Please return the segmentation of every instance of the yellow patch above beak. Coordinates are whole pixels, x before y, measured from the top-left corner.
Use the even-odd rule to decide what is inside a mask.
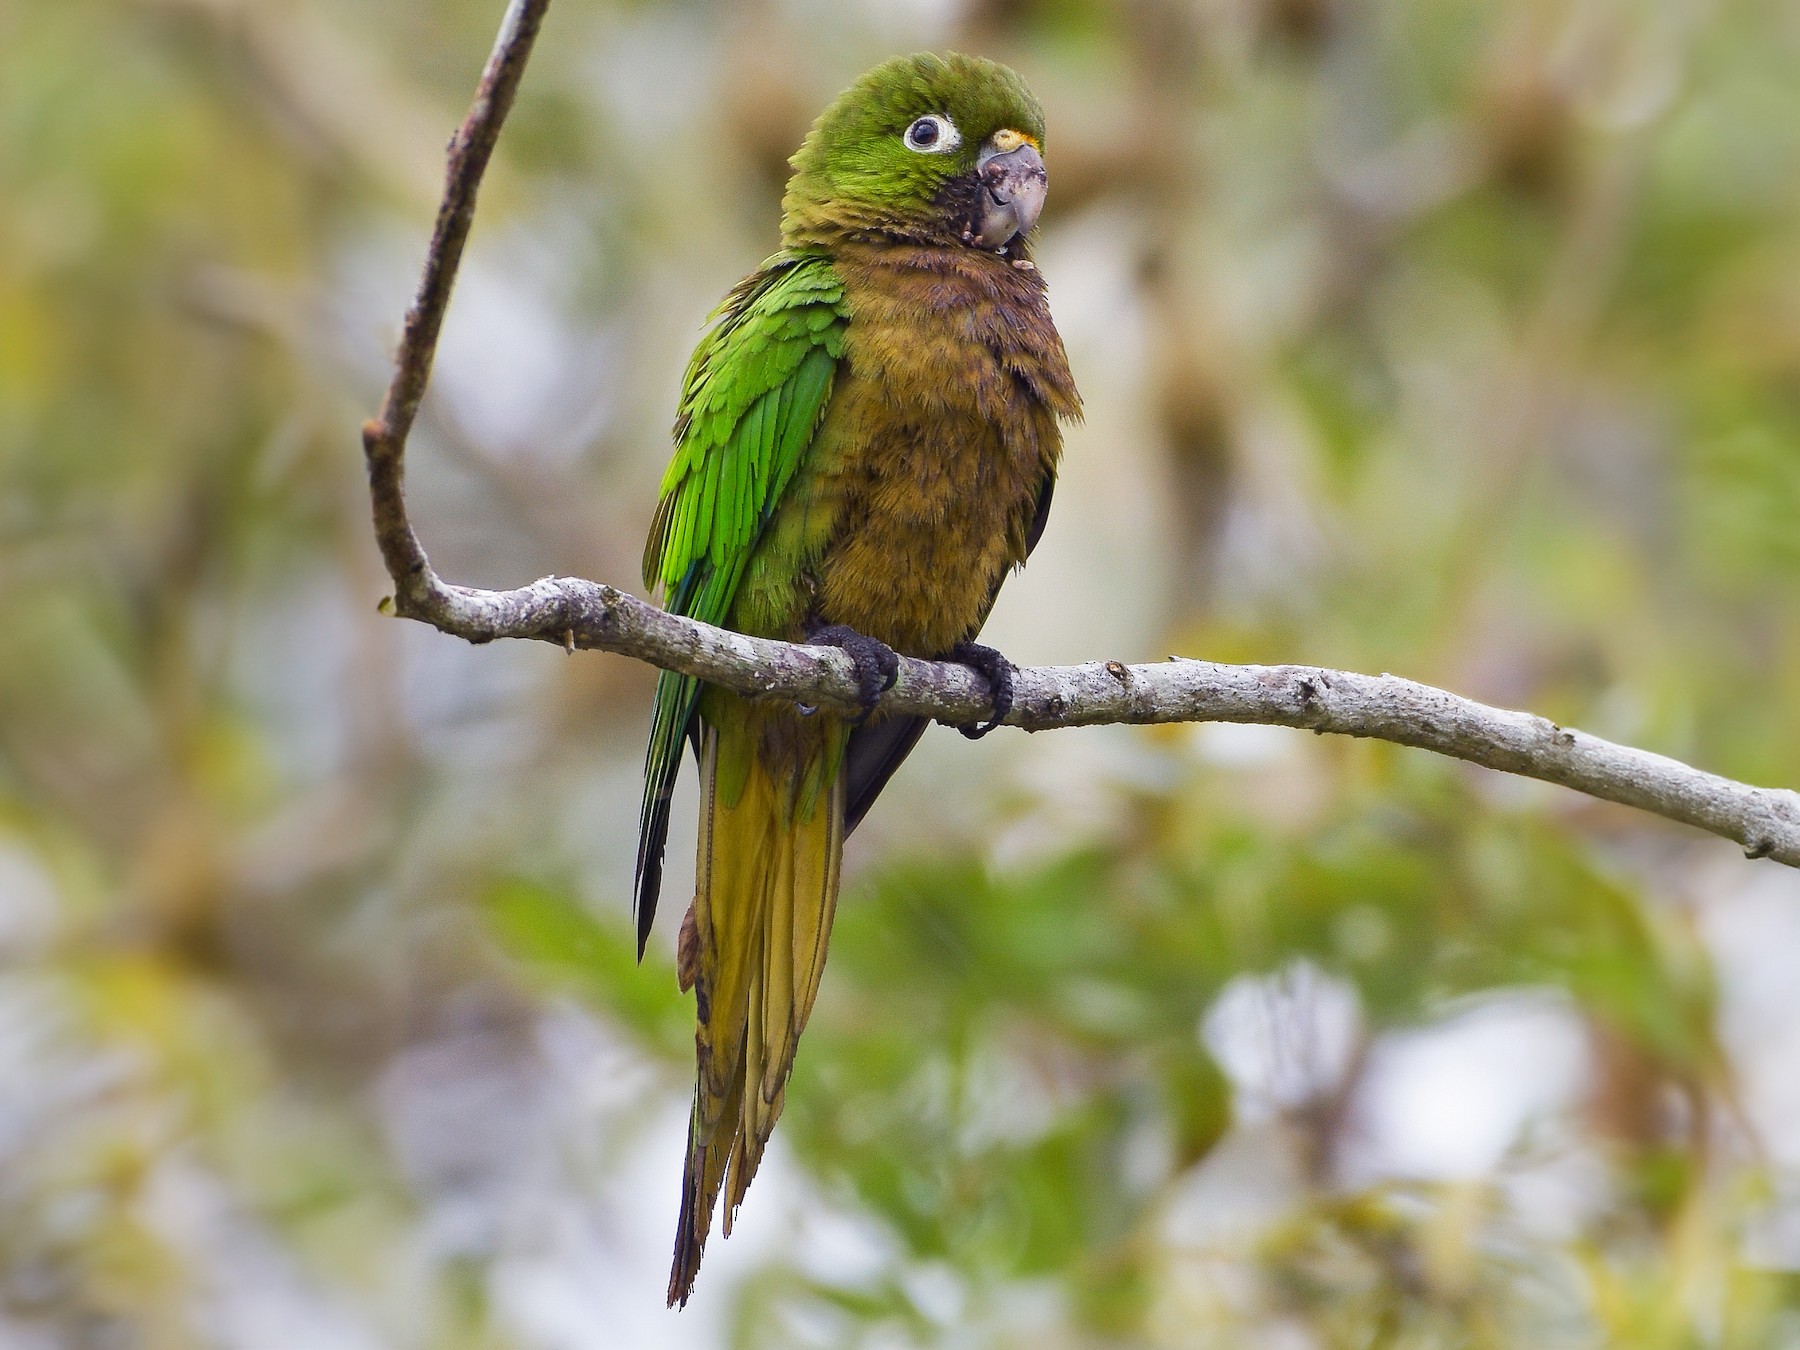
[[[1041,146],[1036,137],[1009,128],[996,131],[989,139],[994,148],[1001,153],[1008,153],[1027,143],[1041,152]]]

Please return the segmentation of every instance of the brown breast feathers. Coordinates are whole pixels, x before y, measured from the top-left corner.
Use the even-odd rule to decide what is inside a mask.
[[[1058,418],[1078,416],[1080,405],[1037,270],[982,250],[888,245],[852,245],[835,258],[852,310],[843,367],[821,435],[832,465],[826,489],[835,499],[837,528],[817,570],[819,616],[869,634],[910,655],[937,656],[979,630],[1006,570],[1024,561],[1026,532],[1045,476],[1054,474],[1062,446]]]

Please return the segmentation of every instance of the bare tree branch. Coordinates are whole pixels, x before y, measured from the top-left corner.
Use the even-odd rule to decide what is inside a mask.
[[[428,382],[443,319],[474,213],[479,187],[550,0],[511,0],[469,112],[449,144],[446,184],[415,301],[406,315],[392,379],[377,417],[363,425],[362,435],[371,488],[376,538],[397,589],[397,605],[412,617],[408,604],[438,582],[406,517],[402,463],[405,445]]]
[[[1390,675],[1372,676],[1300,666],[1242,666],[1174,658],[1165,663],[1129,666],[1116,662],[1019,669],[1009,723],[1032,731],[1080,725],[1219,721],[1287,726],[1394,742],[1561,785],[1601,799],[1625,804],[1735,840],[1749,855],[1800,867],[1800,793],[1740,784],[1653,753],[1612,743],[1530,714],[1498,709]],[[512,0],[468,117],[451,143],[447,184],[417,297],[406,319],[391,385],[379,416],[363,427],[377,541],[395,586],[394,612],[475,643],[523,637],[623,654],[747,694],[848,711],[856,707],[856,683],[849,658],[840,651],[749,637],[671,614],[607,585],[582,579],[546,578],[520,589],[496,592],[449,585],[435,574],[407,518],[402,471],[405,443],[424,392],[441,322],[472,217],[479,183],[549,0]],[[881,703],[886,712],[923,715],[955,726],[987,719],[992,710],[983,679],[962,666],[903,658],[899,680]]]

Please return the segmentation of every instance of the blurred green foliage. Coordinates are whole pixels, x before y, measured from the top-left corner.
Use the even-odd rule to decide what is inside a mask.
[[[423,250],[447,134],[467,101],[501,9],[486,0],[67,0],[0,7],[0,1342],[8,1346],[772,1346],[1779,1347],[1799,1344],[1800,885],[1670,825],[1390,747],[1227,728],[1078,731],[965,746],[931,736],[857,839],[827,978],[765,1174],[681,1317],[660,1310],[692,1050],[666,933],[638,966],[625,910],[648,671],[521,644],[472,650],[384,618],[356,445]],[[1044,547],[1000,603],[993,638],[1021,661],[1186,653],[1397,671],[1770,785],[1800,779],[1800,19],[1786,0],[1254,0],[685,5],[559,2],[492,173],[411,463],[415,509],[435,561],[452,579],[501,586],[553,571],[632,580],[686,349],[717,296],[772,248],[784,161],[817,107],[873,60],[915,46],[974,48],[1018,65],[1048,107],[1053,191],[1040,254],[1087,405]]]

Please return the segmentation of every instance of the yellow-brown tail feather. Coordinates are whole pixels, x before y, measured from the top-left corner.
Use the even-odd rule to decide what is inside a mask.
[[[845,795],[837,763],[845,731],[829,717],[801,722],[790,715],[740,707],[747,715],[705,728],[701,751],[703,804],[693,919],[697,1073],[681,1212],[669,1289],[670,1304],[686,1303],[721,1190],[726,1191],[725,1234],[755,1173],[782,1107],[797,1045],[818,992],[841,873]],[[769,735],[771,716],[783,718],[777,735]]]

